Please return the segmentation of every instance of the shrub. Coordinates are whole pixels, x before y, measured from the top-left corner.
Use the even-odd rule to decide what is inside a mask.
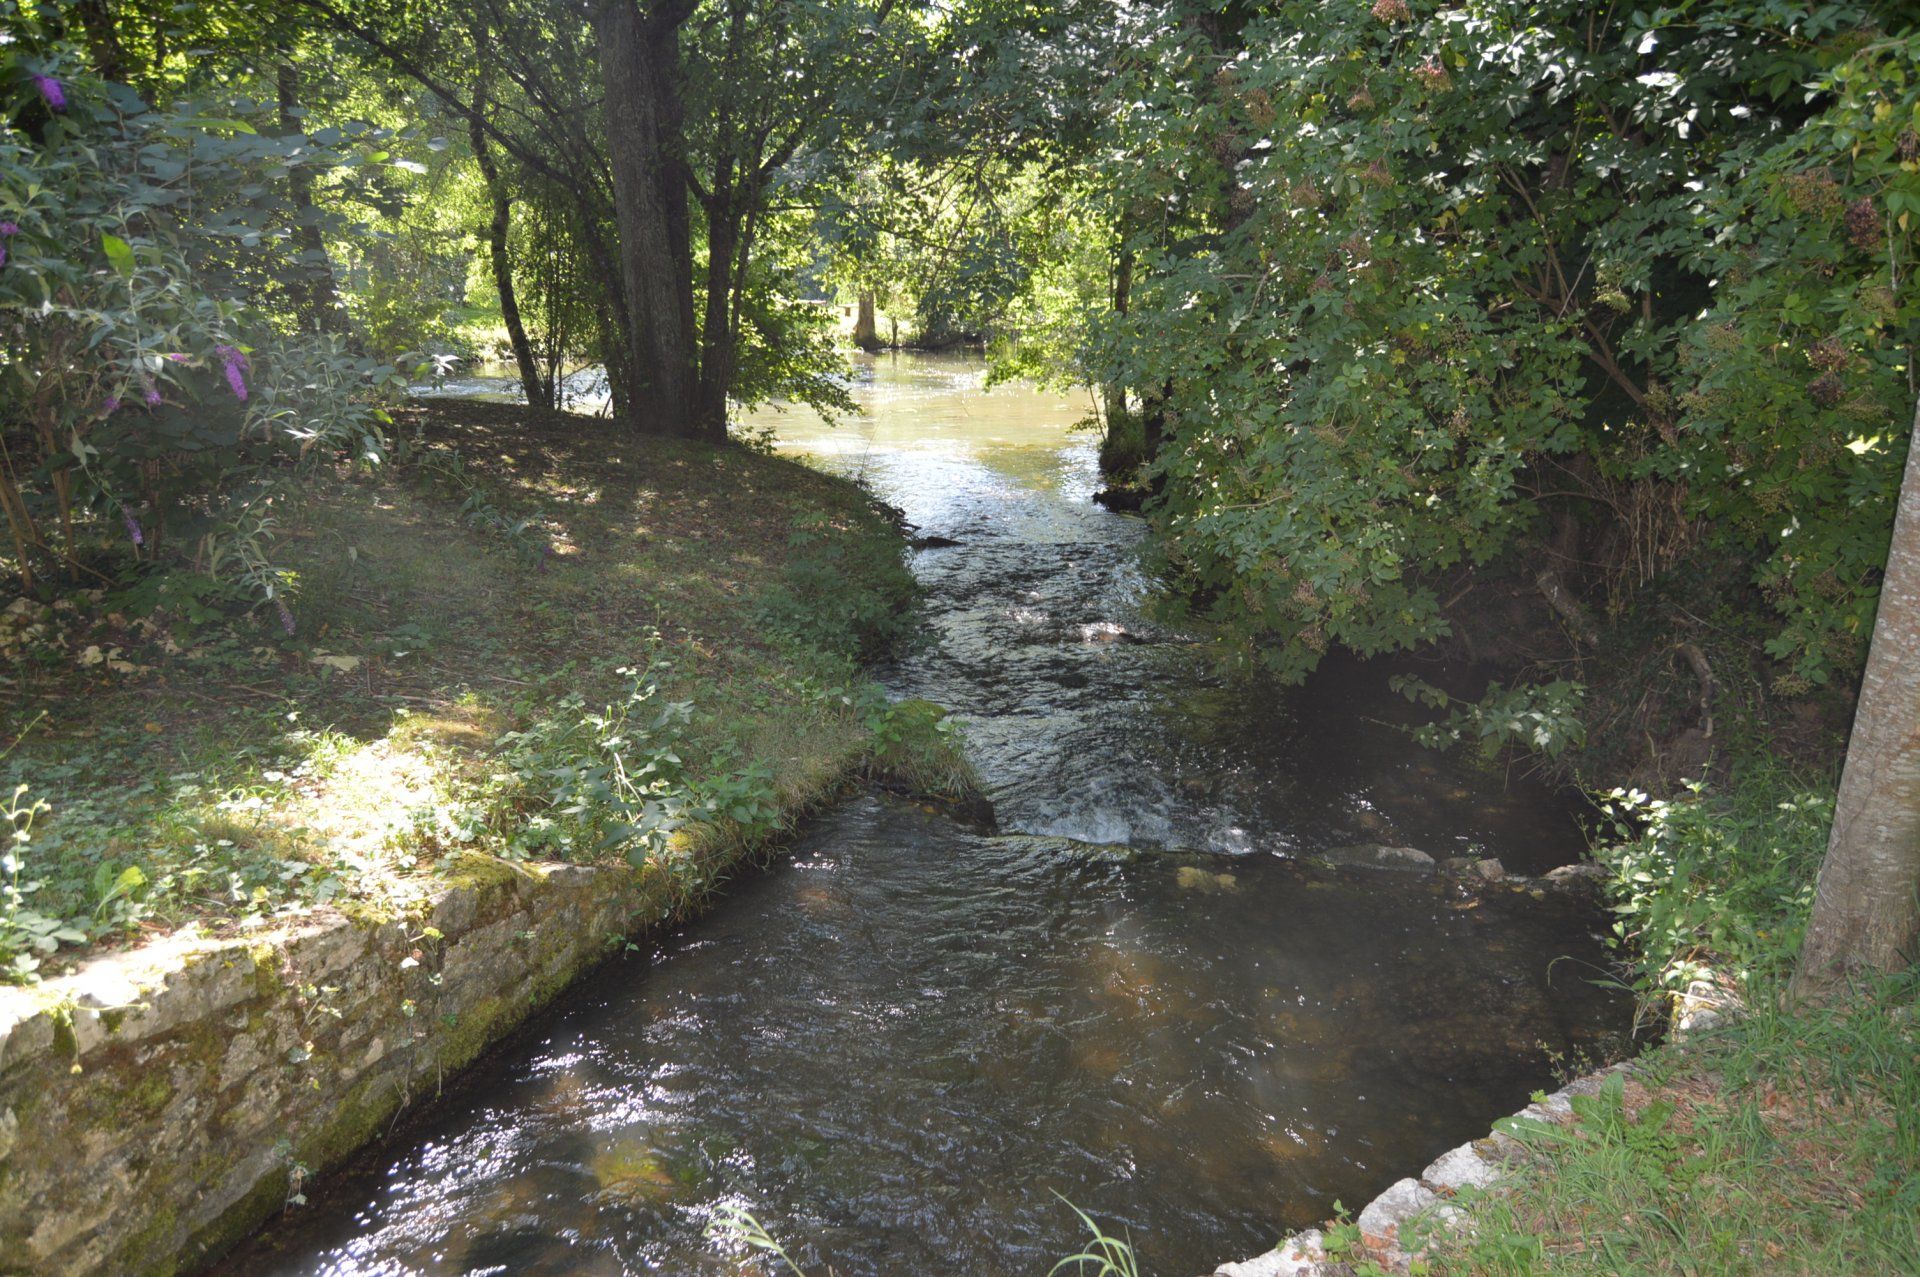
[[[1596,847],[1596,858],[1607,870],[1615,940],[1634,970],[1637,987],[1645,994],[1678,991],[1708,968],[1739,978],[1785,974],[1797,953],[1833,814],[1833,789],[1778,772],[1755,768],[1718,792],[1697,783],[1675,800],[1652,799],[1642,792],[1615,789],[1603,797],[1611,839]]]
[[[310,270],[291,242],[286,173],[295,165],[333,166],[353,158],[299,136],[264,136],[232,110],[201,102],[150,110],[132,91],[80,69],[84,59],[15,5],[0,0],[0,22],[14,36],[0,50],[0,327],[0,395],[12,408],[1,425],[0,496],[8,534],[6,561],[25,591],[115,574],[101,552],[116,544],[118,561],[172,559],[237,586],[255,604],[272,604],[285,624],[288,578],[267,561],[272,495],[289,459],[378,459],[383,451],[381,398],[402,383],[395,366],[353,354],[338,337],[279,331],[256,301]]]

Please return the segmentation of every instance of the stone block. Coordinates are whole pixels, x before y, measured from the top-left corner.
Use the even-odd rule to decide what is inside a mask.
[[[1479,1154],[1472,1144],[1463,1144],[1443,1154],[1423,1171],[1420,1179],[1432,1189],[1456,1192],[1463,1188],[1486,1188],[1502,1178],[1502,1169]]]
[[[1437,1203],[1437,1195],[1411,1176],[1397,1182],[1373,1200],[1361,1213],[1357,1221],[1363,1240],[1372,1246],[1392,1246],[1397,1244],[1400,1226]]]
[[[1328,1260],[1323,1247],[1324,1237],[1320,1230],[1315,1229],[1298,1234],[1284,1241],[1273,1250],[1251,1259],[1220,1265],[1212,1277],[1320,1277]]]

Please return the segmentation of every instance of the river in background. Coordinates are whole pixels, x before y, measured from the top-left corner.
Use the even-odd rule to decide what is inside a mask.
[[[1185,637],[1144,617],[1139,522],[1095,507],[1094,439],[1067,429],[1086,407],[1017,387],[986,389],[975,361],[887,355],[858,366],[860,417],[829,428],[808,413],[756,414],[788,452],[865,481],[928,535],[958,543],[917,552],[931,640],[882,673],[894,693],[935,698],[960,713],[1003,830],[986,837],[892,797],[862,795],[807,826],[783,864],[738,883],[714,913],[590,977],[435,1106],[223,1267],[230,1274],[733,1274],[744,1264],[704,1235],[715,1209],[739,1203],[757,1215],[811,1273],[1042,1274],[1081,1238],[1064,1196],[1137,1245],[1144,1273],[1192,1277],[1369,1196],[1551,1084],[1551,1056],[1591,1049],[1623,1029],[1627,1007],[1592,983],[1605,960],[1590,906],[1503,888],[1475,897],[1435,879],[1318,870],[1297,857],[1358,840],[1417,846],[1436,856],[1490,855],[1525,873],[1576,860],[1583,845],[1571,811],[1556,795],[1422,751],[1398,728],[1411,714],[1375,666],[1334,665],[1300,690],[1221,680]]]

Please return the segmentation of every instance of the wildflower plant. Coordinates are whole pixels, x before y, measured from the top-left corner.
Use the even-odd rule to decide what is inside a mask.
[[[261,302],[310,268],[293,242],[287,175],[295,165],[323,169],[356,162],[349,147],[324,148],[299,135],[267,135],[245,119],[249,104],[190,102],[153,110],[130,90],[85,70],[83,55],[14,3],[0,0],[0,23],[16,37],[0,47],[0,393],[9,405],[0,455],[1,564],[29,594],[121,572],[100,554],[207,569],[216,559],[237,571],[224,582],[252,605],[283,609],[284,579],[260,569],[255,555],[216,555],[214,545],[288,473],[287,459],[377,461],[384,455],[385,398],[405,384],[399,366],[353,353],[337,335],[288,331]]]

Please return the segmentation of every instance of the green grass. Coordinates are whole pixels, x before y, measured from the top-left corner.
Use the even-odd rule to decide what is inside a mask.
[[[1734,1026],[1652,1052],[1633,1081],[1577,1105],[1574,1124],[1524,1136],[1529,1159],[1512,1189],[1496,1190],[1476,1203],[1472,1238],[1447,1244],[1432,1260],[1435,1274],[1668,1274],[1691,1277],[1726,1274],[1898,1274],[1920,1272],[1920,1033],[1916,1033],[1914,980],[1885,984],[1831,1008],[1791,1010],[1769,998]]]
[[[874,731],[875,745],[868,770],[879,779],[913,794],[964,801],[979,793],[980,780],[965,752],[963,733],[944,707],[923,699],[909,699],[887,706],[877,717]]]
[[[85,945],[38,951],[16,924],[29,915],[58,920],[95,947],[190,923],[218,932],[330,901],[386,910],[420,899],[445,859],[475,849],[512,858],[645,859],[691,825],[746,839],[766,834],[861,763],[885,710],[857,667],[912,628],[913,588],[895,523],[857,486],[761,453],[627,438],[608,422],[477,403],[448,403],[405,414],[403,457],[375,476],[320,473],[278,517],[277,558],[295,569],[297,634],[180,605],[136,618],[127,601],[171,597],[150,587],[84,601],[0,690],[0,785],[43,804],[0,909],[0,971],[31,980],[72,959]],[[95,645],[119,666],[75,659]]]
[[[1703,1277],[1742,1274],[1920,1274],[1920,973],[1854,990],[1828,1006],[1792,1005],[1784,996],[1831,820],[1832,786],[1765,764],[1751,764],[1721,791],[1696,790],[1669,804],[1616,793],[1614,837],[1595,853],[1613,875],[1607,887],[1626,970],[1653,1020],[1664,1020],[1672,996],[1701,978],[1734,995],[1746,1010],[1715,1029],[1660,1046],[1643,1057],[1630,1081],[1575,1103],[1576,1120],[1565,1127],[1520,1131],[1526,1154],[1511,1182],[1470,1202],[1476,1224],[1471,1237],[1446,1242],[1430,1262],[1436,1274],[1670,1274]]]

